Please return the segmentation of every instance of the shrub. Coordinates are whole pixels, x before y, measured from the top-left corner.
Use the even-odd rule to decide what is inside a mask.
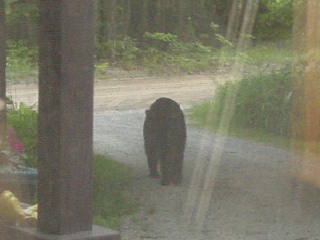
[[[129,61],[134,60],[137,56],[138,50],[136,41],[134,39],[127,36],[125,36],[114,40],[110,40],[102,42],[97,44],[97,50],[96,48],[97,58],[100,59],[110,59],[114,61],[121,61],[119,60],[125,61]]]
[[[289,67],[285,67],[281,71],[272,73],[252,75],[244,78],[240,81],[235,83],[228,83],[219,87],[216,92],[214,99],[210,103],[206,103],[193,109],[192,114],[196,120],[198,120],[204,124],[208,122],[215,127],[217,127],[223,110],[225,106],[225,101],[227,93],[233,89],[237,89],[234,114],[231,123],[231,127],[260,129],[282,136],[289,136],[291,131],[291,121],[293,86],[293,78]]]
[[[25,105],[22,102],[19,106],[14,106],[12,109],[8,109],[8,115],[7,113],[8,122],[9,126],[13,128],[15,131],[18,139],[24,144],[25,148],[26,157],[25,162],[27,166],[33,167],[37,167],[37,143],[38,139],[37,128],[37,124],[38,114],[32,108]]]
[[[24,83],[25,82],[30,79],[37,79],[37,72],[38,54],[38,50],[36,47],[31,45],[24,41],[15,41],[9,40],[7,46],[8,44],[7,63],[7,79],[10,81],[15,81],[23,79]]]
[[[292,9],[293,0],[262,0],[260,2],[260,6],[255,29],[255,34],[258,40],[271,40],[275,39],[276,40],[290,38],[293,21],[293,14]]]
[[[242,126],[264,129],[282,136],[288,136],[290,133],[290,118],[292,101],[291,97],[293,93],[291,73],[289,69],[282,69],[282,71],[264,75],[260,75],[244,78],[239,84],[239,93],[237,97],[236,104],[235,121]]]
[[[217,59],[212,48],[204,45],[199,42],[181,42],[176,35],[168,33],[150,33],[146,32],[144,36],[145,40],[145,47],[140,52],[140,60],[144,66],[156,72],[175,72],[179,73],[181,72],[192,73],[204,71],[212,68]]]

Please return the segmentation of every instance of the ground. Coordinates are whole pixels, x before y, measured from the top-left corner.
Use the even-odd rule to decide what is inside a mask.
[[[291,152],[276,148],[230,137],[223,138],[188,125],[188,136],[185,157],[184,173],[185,179],[181,186],[161,186],[157,180],[148,177],[147,162],[143,148],[142,126],[144,115],[144,110],[130,110],[126,111],[106,111],[95,115],[95,151],[110,155],[114,158],[129,165],[133,171],[132,194],[140,203],[138,213],[126,219],[121,228],[121,235],[123,240],[153,239],[176,240],[209,240],[213,239],[228,240],[320,240],[320,221],[319,196],[315,189],[311,189],[311,194],[307,193],[303,185],[293,177],[294,165],[296,158]],[[208,176],[208,168],[215,165],[213,173],[210,178],[212,185],[210,189],[203,187],[203,182]],[[208,196],[209,206],[200,201],[201,196]],[[205,224],[197,226],[202,217]],[[198,219],[194,216],[199,213]],[[201,229],[200,233],[197,228]]]
[[[96,82],[95,97],[94,146],[96,152],[107,154],[131,167],[134,177],[132,184],[132,196],[138,200],[140,205],[137,213],[125,219],[120,229],[123,240],[148,240],[152,239],[179,240],[320,240],[320,221],[319,196],[317,189],[307,188],[293,177],[298,157],[289,151],[230,137],[224,138],[194,127],[187,122],[188,135],[185,155],[184,180],[182,186],[161,186],[157,180],[148,177],[147,161],[144,153],[142,131],[144,111],[157,97],[166,96],[174,99],[181,103],[185,110],[192,105],[211,98],[218,83],[226,81],[229,76],[219,74],[214,76],[204,75],[164,78],[137,78],[111,79]],[[23,86],[9,86],[8,90],[15,99],[30,103],[36,103],[36,89],[34,85]],[[209,182],[208,188],[203,187],[203,181]]]
[[[109,110],[146,109],[156,98],[164,96],[175,99],[175,100],[183,105],[191,105],[211,98],[217,85],[217,82],[225,81],[226,75],[219,75],[219,77],[212,75],[191,75],[193,76],[157,77],[136,77],[114,78],[95,81],[95,112],[99,112]],[[33,105],[37,103],[37,85],[33,84],[29,84],[25,85],[21,84],[8,85],[7,90],[7,94],[12,97],[15,102],[23,102],[29,105]]]

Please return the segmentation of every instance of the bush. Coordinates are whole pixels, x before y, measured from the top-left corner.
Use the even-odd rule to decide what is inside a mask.
[[[267,74],[265,75],[260,75],[246,78],[241,81],[239,87],[239,93],[237,97],[236,104],[235,121],[242,126],[264,129],[282,136],[289,136],[291,127],[290,122],[291,117],[290,117],[292,106],[292,99],[291,97],[293,93],[291,72],[287,69],[284,69],[280,72]]]
[[[273,40],[286,39],[291,36],[293,20],[293,16],[292,7],[293,0],[261,0],[260,3],[259,12],[257,16],[257,20],[255,28],[255,34],[258,40],[266,41]]]
[[[13,128],[15,131],[19,140],[24,144],[25,148],[26,157],[25,162],[27,166],[33,167],[37,167],[37,145],[38,137],[37,124],[38,114],[32,108],[25,105],[22,102],[19,106],[14,106],[12,109],[8,109],[8,115],[7,113],[8,122],[9,126]]]
[[[193,42],[181,42],[176,35],[168,33],[145,33],[144,37],[145,39],[145,46],[140,53],[140,60],[144,66],[156,72],[178,72],[195,73],[211,69],[213,65],[217,62],[216,54],[211,47],[206,46],[197,41]]]
[[[23,79],[24,81],[29,80],[25,77],[36,79],[37,73],[36,68],[37,70],[38,56],[38,50],[35,46],[31,46],[31,45],[24,41],[14,41],[10,40],[12,41],[8,41],[7,65],[7,76],[8,80],[13,81]]]
[[[233,117],[231,121],[231,127],[240,128],[250,128],[262,130],[281,136],[289,136],[291,131],[291,117],[293,88],[293,80],[289,66],[280,71],[271,73],[254,75],[243,78],[241,81],[234,83],[228,83],[219,87],[212,102],[199,106],[193,109],[193,117],[203,123],[208,122],[215,127],[217,127],[219,123],[220,117],[225,106],[225,101],[227,93],[233,89],[237,89],[237,94],[235,102],[235,109]]]
[[[136,41],[134,39],[127,36],[126,36],[113,40],[105,41],[97,44],[96,54],[98,59],[110,59],[113,61],[129,61],[134,60],[137,56],[138,49],[136,45],[137,45]]]

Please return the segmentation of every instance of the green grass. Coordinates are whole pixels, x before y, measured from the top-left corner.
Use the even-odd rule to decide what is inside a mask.
[[[210,105],[209,103],[205,103],[194,107],[186,114],[192,120],[192,124],[194,127],[203,128],[211,132],[219,133],[222,136],[230,136],[239,138],[247,140],[254,142],[258,142],[277,147],[284,148],[290,148],[294,142],[297,149],[299,145],[302,150],[302,143],[299,143],[299,141],[294,140],[289,137],[280,136],[276,134],[274,134],[262,129],[247,128],[243,127],[232,126],[228,126],[228,128],[223,129],[219,129],[219,119],[209,115],[207,115],[209,111]]]
[[[293,115],[292,111],[293,97],[292,97],[294,86],[290,68],[285,67],[280,71],[265,74],[259,73],[255,75],[245,77],[238,82],[232,83],[228,83],[219,87],[212,101],[201,104],[192,108],[188,113],[195,125],[217,132],[224,135],[230,135],[283,147],[287,147],[292,143],[291,134],[291,123]],[[224,109],[228,105],[226,97],[232,89],[237,89],[234,105],[234,110],[229,124],[222,124],[220,123]]]
[[[94,179],[94,199],[93,203],[94,215],[94,220],[95,224],[106,226],[114,229],[118,229],[120,225],[122,217],[133,214],[136,210],[137,204],[130,196],[129,184],[131,180],[130,169],[125,165],[115,161],[108,157],[101,155],[95,155]]]
[[[269,44],[265,43],[265,44],[258,45],[249,49],[247,52],[247,54],[250,60],[249,63],[257,65],[261,65],[265,63],[282,64],[291,62],[293,57],[293,52],[291,48],[291,44],[288,42],[282,46],[278,46],[274,44]]]
[[[211,132],[219,133],[222,136],[230,136],[251,141],[254,142],[258,142],[277,147],[283,148],[287,148],[291,147],[292,142],[291,138],[281,136],[274,134],[262,129],[245,128],[243,127],[230,126],[224,129],[219,129],[218,122],[211,118],[206,115],[199,114],[199,110],[200,111],[204,112],[203,106],[196,106],[189,112],[189,116],[192,121],[192,124],[194,127],[203,128]],[[205,119],[209,119],[207,123]]]

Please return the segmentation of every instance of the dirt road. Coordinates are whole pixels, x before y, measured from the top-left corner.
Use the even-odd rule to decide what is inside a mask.
[[[148,107],[152,101],[158,97],[166,96],[174,99],[183,105],[191,105],[211,98],[213,94],[218,82],[222,82],[226,77],[222,76],[198,75],[194,75],[190,76],[158,78],[151,77],[129,78],[101,80],[96,80],[95,85],[95,111],[116,110],[139,109]],[[9,84],[7,88],[7,94],[12,97],[15,102],[23,102],[29,105],[37,106],[38,90],[38,86],[34,84],[24,85],[23,84],[13,85]]]

